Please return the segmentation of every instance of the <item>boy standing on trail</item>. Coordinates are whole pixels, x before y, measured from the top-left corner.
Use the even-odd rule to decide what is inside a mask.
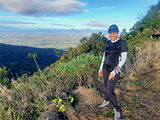
[[[109,27],[108,31],[110,39],[110,40],[107,41],[104,49],[104,53],[103,57],[99,71],[99,76],[102,77],[103,75],[104,85],[104,91],[105,97],[103,103],[98,106],[100,108],[107,106],[109,103],[113,107],[115,114],[114,119],[119,120],[117,119],[121,119],[122,115],[122,111],[120,107],[118,105],[115,92],[114,91],[116,83],[120,76],[121,69],[125,62],[126,62],[128,49],[128,48],[126,43],[127,42],[119,38],[118,37],[119,30],[117,25],[114,24]]]

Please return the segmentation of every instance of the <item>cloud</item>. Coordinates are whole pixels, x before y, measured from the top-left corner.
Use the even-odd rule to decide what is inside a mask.
[[[23,15],[39,17],[44,16],[48,16],[65,15],[71,14],[74,13],[84,12],[88,11],[86,10],[81,9],[84,8],[86,5],[86,3],[75,0],[42,0],[0,0],[1,6],[2,4],[3,9],[10,11],[14,13],[23,14]]]
[[[91,11],[87,10],[83,10],[83,12],[86,12],[87,13]]]
[[[75,27],[72,25],[60,24],[51,24],[53,25],[65,27]]]
[[[109,25],[105,23],[101,20],[91,19],[93,20],[88,20],[88,21],[84,23],[86,25],[92,27],[105,28]]]
[[[0,21],[0,24],[36,24],[32,22],[27,22],[15,21]]]

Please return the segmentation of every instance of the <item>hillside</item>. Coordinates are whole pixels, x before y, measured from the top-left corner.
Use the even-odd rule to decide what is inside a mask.
[[[160,48],[158,47],[160,44],[160,40],[154,43],[148,44],[145,48],[141,48],[136,55],[137,56],[133,69],[130,70],[128,76],[124,78],[119,79],[116,90],[115,91],[118,96],[118,100],[120,105],[123,110],[123,120],[159,120],[160,116],[160,110],[159,112],[160,102]],[[95,77],[95,82],[92,77],[85,81],[91,83],[93,87],[87,86],[88,87],[80,86],[75,90],[71,90],[70,93],[75,97],[75,103],[67,104],[65,112],[61,113],[57,113],[56,104],[53,102],[44,107],[45,111],[37,120],[43,120],[49,118],[53,120],[57,119],[62,120],[112,120],[114,116],[114,113],[110,106],[100,109],[96,107],[103,101],[102,95],[103,97],[103,82],[102,78]],[[60,94],[62,98],[67,96],[64,94]]]
[[[98,68],[99,68],[102,57],[94,55],[90,53],[81,55],[66,63],[60,63],[55,67],[51,66],[46,68],[43,72],[43,74],[36,73],[32,76],[24,76],[20,78],[16,81],[12,81],[12,89],[7,89],[1,86],[1,99],[0,101],[3,106],[1,106],[1,112],[3,113],[2,109],[6,109],[6,115],[0,114],[0,118],[9,118],[14,120],[19,119],[24,119],[28,120],[30,119],[47,120],[47,118],[50,120],[113,120],[114,113],[111,106],[106,107],[102,109],[98,109],[97,106],[99,104],[103,101],[103,82],[102,78],[98,77]],[[160,100],[160,82],[159,78],[160,68],[160,48],[159,50],[160,41],[148,44],[145,48],[140,48],[136,55],[137,57],[133,64],[133,68],[129,71],[129,75],[125,77],[122,75],[118,82],[117,87],[115,91],[118,96],[118,100],[120,105],[123,110],[123,120],[144,120],[149,119],[159,120],[160,114],[159,110]],[[129,62],[127,60],[127,65]]]
[[[47,66],[48,66],[52,64],[59,59],[62,55],[64,51],[62,50],[47,48],[49,49],[37,48],[23,46],[19,46],[4,44],[1,43],[0,46],[0,66],[6,66],[8,70],[9,68],[10,70],[10,71],[15,78],[16,73],[19,76],[23,75],[25,73],[29,74],[33,74],[37,69],[35,64],[33,60],[28,57],[28,53],[36,53],[37,55],[37,60],[36,58],[38,65],[39,63],[40,68],[43,69]]]

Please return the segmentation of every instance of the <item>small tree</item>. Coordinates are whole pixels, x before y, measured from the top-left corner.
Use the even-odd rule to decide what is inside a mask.
[[[40,71],[42,74],[42,72],[36,60],[37,56],[37,54],[33,53],[34,54],[30,53],[28,55],[29,58],[33,58],[34,61],[37,67],[38,71]]]
[[[95,55],[98,54],[98,53],[103,51],[105,42],[107,41],[107,38],[100,32],[98,33],[92,33],[92,34],[89,40],[89,45],[91,46],[91,50]]]
[[[86,37],[82,37],[84,38],[80,39],[80,43],[83,43],[88,41],[88,38]]]
[[[120,34],[120,36],[126,36],[127,34],[127,29],[125,28],[123,28]]]
[[[7,71],[6,67],[0,67],[0,84],[4,85],[8,85],[6,84],[9,82],[8,73],[8,69]]]

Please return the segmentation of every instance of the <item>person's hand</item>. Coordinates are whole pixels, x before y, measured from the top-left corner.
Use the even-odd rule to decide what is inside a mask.
[[[101,77],[103,76],[102,70],[99,70],[98,76]]]
[[[115,76],[115,74],[111,73],[110,72],[108,80],[109,79],[110,80],[114,80]]]

